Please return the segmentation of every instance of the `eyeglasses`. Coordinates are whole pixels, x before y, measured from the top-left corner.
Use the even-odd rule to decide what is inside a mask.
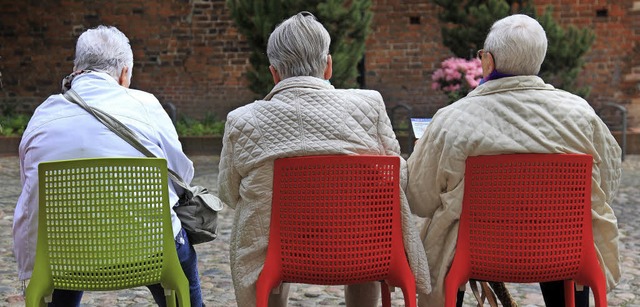
[[[485,50],[483,49],[479,49],[476,54],[476,58],[480,60],[482,60],[483,54],[484,56]]]

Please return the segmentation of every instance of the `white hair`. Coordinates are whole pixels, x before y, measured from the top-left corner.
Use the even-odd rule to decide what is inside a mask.
[[[281,79],[298,76],[310,76],[322,78],[326,69],[330,43],[331,39],[329,34],[322,24],[316,20],[315,16],[307,12],[301,12],[289,18],[276,27],[269,37],[267,48],[267,54],[270,63],[278,73]]]
[[[90,29],[81,34],[77,42],[74,63],[75,70],[92,70],[106,73],[118,80],[123,68],[128,66],[128,76],[130,81],[133,67],[133,55],[129,40],[122,32],[115,27],[101,25],[95,28]]]
[[[484,43],[484,50],[488,51],[494,58],[496,70],[502,73],[516,75],[537,75],[544,60],[547,50],[548,43],[545,31],[539,23],[534,19],[526,15],[518,14],[506,17],[495,22],[492,26]]]

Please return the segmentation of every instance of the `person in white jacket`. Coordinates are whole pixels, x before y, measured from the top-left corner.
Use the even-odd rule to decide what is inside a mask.
[[[74,72],[63,80],[62,93],[71,88],[83,98],[88,105],[109,113],[135,132],[143,145],[158,157],[165,158],[169,168],[175,171],[188,183],[193,178],[194,172],[193,164],[184,153],[176,131],[169,117],[155,96],[149,93],[129,88],[133,65],[133,53],[127,37],[117,27],[99,26],[84,32],[77,40]],[[50,95],[35,111],[22,137],[19,147],[19,154],[22,188],[15,210],[13,228],[14,252],[18,266],[20,281],[31,278],[35,256],[38,221],[38,163],[48,161],[81,158],[106,157],[145,157],[140,152],[115,134],[80,106],[65,99],[62,94]],[[197,265],[197,256],[183,229],[180,221],[172,208],[171,213],[172,227],[179,259],[190,285],[191,306],[202,306],[201,293]],[[53,295],[52,306],[79,306],[83,292],[55,289]],[[156,302],[161,306],[165,305],[164,289],[159,285],[148,286]],[[169,184],[169,195],[171,204],[177,204],[180,196],[183,192],[182,188]]]
[[[268,41],[267,53],[275,86],[266,97],[230,112],[227,117],[219,168],[218,189],[220,198],[235,211],[233,227],[230,242],[230,264],[237,305],[243,307],[256,305],[256,282],[264,264],[268,242],[272,189],[273,163],[275,159],[285,157],[328,154],[341,154],[400,155],[400,148],[394,133],[381,95],[377,91],[335,89],[328,81],[332,73],[332,60],[329,54],[330,36],[324,27],[310,13],[302,12],[282,22],[272,33]],[[403,216],[404,240],[411,268],[415,275],[418,292],[426,293],[430,291],[427,261],[403,191]],[[345,295],[347,306],[376,306],[380,295],[379,282],[347,286]],[[269,306],[287,306],[288,286],[284,285],[280,295],[270,295]],[[402,183],[406,185],[406,163],[402,159]]]
[[[607,127],[597,115],[587,101],[573,94],[556,89],[537,76],[547,51],[547,38],[544,30],[536,20],[525,15],[512,15],[494,23],[479,54],[483,69],[483,83],[465,97],[437,112],[408,160],[409,176],[407,195],[412,211],[431,222],[425,224],[423,242],[431,268],[432,293],[419,296],[419,306],[444,306],[444,281],[454,255],[462,203],[465,160],[470,156],[516,153],[580,153],[593,155],[592,206],[592,219],[594,239],[600,263],[605,274],[609,291],[616,285],[620,277],[617,219],[610,205],[620,181],[621,171],[621,149]],[[564,306],[564,291],[561,282],[541,283],[542,292],[547,306]],[[588,291],[576,292],[576,306],[588,306]],[[462,303],[460,298],[465,293],[460,291],[458,303]]]

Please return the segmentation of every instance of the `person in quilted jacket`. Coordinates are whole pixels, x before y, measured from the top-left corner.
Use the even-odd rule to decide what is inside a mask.
[[[275,87],[265,98],[241,107],[228,113],[223,140],[223,147],[220,159],[218,184],[219,196],[226,204],[235,210],[234,222],[230,242],[230,266],[238,307],[255,306],[256,282],[264,264],[268,242],[272,188],[273,165],[274,159],[296,156],[338,154],[400,155],[400,148],[394,133],[381,95],[376,90],[336,89],[328,81],[332,74],[332,59],[329,53],[330,35],[311,13],[303,12],[291,17],[276,27],[269,37],[267,51]],[[413,227],[404,227],[404,241],[412,270],[416,278],[417,292],[428,293],[430,289],[427,260],[403,192],[403,223]],[[347,306],[376,306],[380,295],[379,282],[348,286],[345,291]],[[268,306],[287,306],[288,286],[284,285],[279,295],[272,294]],[[406,162],[402,160],[402,183],[406,184]]]
[[[516,153],[579,153],[593,155],[592,216],[594,240],[601,266],[606,277],[608,290],[613,289],[620,279],[617,220],[610,205],[620,182],[621,172],[621,149],[603,121],[598,117],[589,103],[582,98],[547,84],[537,75],[546,54],[547,42],[545,31],[536,20],[525,15],[512,15],[494,23],[479,54],[483,69],[483,79],[480,85],[465,97],[437,112],[408,160],[409,180],[407,195],[412,211],[419,216],[427,218],[423,240],[431,270],[432,293],[419,296],[419,306],[444,306],[444,280],[454,255],[463,197],[463,183],[466,159],[470,156]],[[547,306],[564,306],[564,293],[562,282],[541,283],[542,293]],[[589,291],[576,292],[576,306],[588,306]],[[459,291],[459,298],[465,293]]]

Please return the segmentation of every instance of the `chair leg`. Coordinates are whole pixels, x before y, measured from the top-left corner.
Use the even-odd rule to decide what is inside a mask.
[[[176,291],[172,291],[176,294],[177,297],[178,307],[189,306],[190,306],[191,303],[190,290],[188,282],[185,284],[178,284],[177,287]]]
[[[264,272],[260,275],[256,284],[256,307],[268,307],[269,303],[269,297],[272,292],[272,290],[278,288],[277,292],[281,291],[280,282],[279,278],[265,274]]]
[[[402,290],[405,303],[405,307],[413,307],[417,306],[416,287],[416,283],[412,272],[409,267],[408,262],[406,262],[401,266],[397,266],[394,273],[389,275],[387,280],[382,284],[383,298],[383,303],[384,301],[385,296],[389,297],[389,303],[390,299],[389,286],[400,288]],[[388,294],[384,294],[386,290]]]
[[[29,282],[29,284],[26,289],[25,298],[25,307],[32,307],[47,306],[47,303],[51,302],[52,298],[53,289],[51,283],[47,283],[42,277],[39,281],[37,278],[32,278]]]
[[[570,307],[575,307],[575,290],[574,281],[572,280],[564,280],[564,290],[565,302],[565,306]]]
[[[390,307],[391,305],[391,296],[389,286],[385,281],[380,281],[381,285],[380,284],[381,289],[382,305],[384,307]]]
[[[583,265],[585,267],[576,278],[577,283],[589,286],[593,294],[595,305],[597,307],[603,307],[607,306],[606,279],[599,262],[595,254],[595,250],[585,257]]]
[[[416,288],[415,282],[414,282],[405,285],[404,284],[402,288],[405,304],[406,307],[416,307],[417,305]],[[410,280],[413,281],[413,279]]]
[[[164,289],[165,294],[166,304],[169,307],[176,307],[176,291],[169,289]]]
[[[592,287],[592,290],[594,298],[595,306],[598,307],[603,307],[608,306],[607,300],[606,287],[607,286],[597,285],[597,284]]]
[[[445,279],[444,289],[445,293],[445,307],[454,307],[456,306],[458,291],[460,289],[464,290],[466,288],[462,287],[467,283],[468,279],[466,279],[462,276],[457,274],[452,274],[450,270]]]

